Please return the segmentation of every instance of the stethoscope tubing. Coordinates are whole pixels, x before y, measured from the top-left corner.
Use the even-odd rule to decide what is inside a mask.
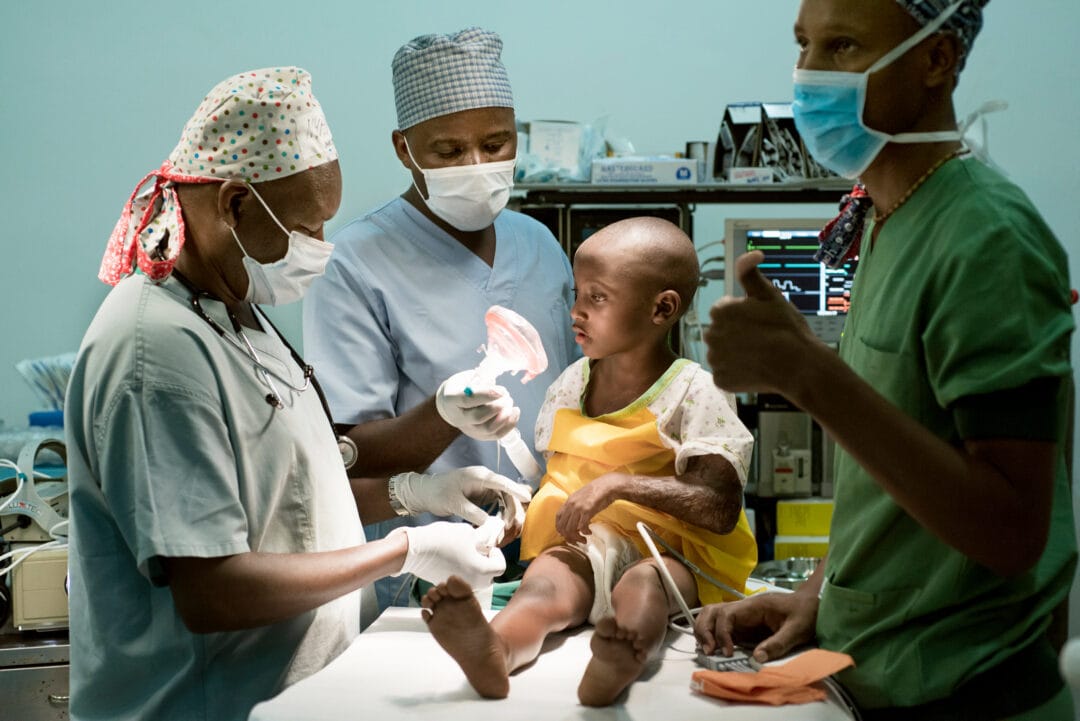
[[[282,408],[283,404],[270,378],[276,378],[294,392],[301,393],[310,385],[315,391],[333,434],[337,440],[346,468],[350,468],[355,462],[357,453],[355,443],[346,436],[339,435],[324,392],[311,365],[307,364],[299,353],[258,305],[251,304],[252,308],[266,325],[271,328],[286,348],[305,376],[303,385],[297,386],[262,363],[244,335],[237,319],[230,313],[235,331],[244,343],[244,346],[228,335],[226,329],[209,315],[201,305],[200,298],[204,296],[212,298],[209,294],[200,292],[178,271],[174,269],[173,274],[177,279],[190,293],[189,301],[194,312],[202,319],[222,338],[230,345],[250,359],[265,377],[272,392],[266,396],[267,403],[277,408]]]

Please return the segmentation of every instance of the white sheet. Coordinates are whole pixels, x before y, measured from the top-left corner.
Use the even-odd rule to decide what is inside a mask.
[[[390,608],[337,659],[321,671],[285,690],[278,696],[255,707],[248,721],[347,721],[419,718],[473,721],[490,718],[497,721],[655,719],[749,721],[774,721],[797,718],[801,721],[850,721],[850,714],[834,701],[776,707],[728,703],[692,692],[689,687],[691,673],[696,669],[692,637],[671,631],[662,661],[649,665],[643,678],[633,685],[614,706],[599,709],[580,706],[575,692],[590,653],[591,626],[550,637],[537,661],[511,676],[509,697],[502,700],[483,700],[470,688],[457,664],[434,642],[416,608]]]

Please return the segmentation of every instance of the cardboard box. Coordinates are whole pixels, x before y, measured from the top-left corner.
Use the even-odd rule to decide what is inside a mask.
[[[548,168],[567,171],[578,171],[584,136],[584,125],[570,121],[557,121],[535,120],[529,122],[529,153],[538,157]]]
[[[661,157],[616,157],[592,159],[591,181],[595,184],[640,184],[673,185],[694,184],[698,182],[697,173],[697,163],[696,159]]]
[[[749,167],[732,167],[727,170],[725,176],[725,180],[730,183],[751,185],[764,184],[770,184],[774,182],[774,172],[772,168]]]
[[[827,554],[829,538],[828,536],[793,536],[777,535],[774,540],[774,559],[795,558],[822,558]]]
[[[828,536],[830,529],[833,507],[833,499],[815,498],[787,499],[778,501],[776,509],[777,519],[777,534],[781,536]]]

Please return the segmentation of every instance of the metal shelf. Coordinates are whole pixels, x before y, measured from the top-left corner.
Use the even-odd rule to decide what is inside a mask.
[[[829,179],[825,180],[802,181],[797,183],[747,184],[703,183],[688,185],[616,185],[581,183],[524,183],[515,185],[513,202],[523,205],[618,205],[667,204],[687,206],[701,204],[778,203],[804,204],[809,203],[838,203],[841,197],[851,189],[850,181]]]
[[[792,183],[752,184],[704,183],[681,185],[654,185],[570,183],[520,183],[515,186],[508,205],[541,221],[552,231],[569,257],[573,258],[577,245],[591,232],[626,215],[634,205],[644,214],[664,217],[675,222],[693,238],[693,217],[696,206],[711,204],[838,204],[843,195],[851,190],[851,182],[837,177]]]

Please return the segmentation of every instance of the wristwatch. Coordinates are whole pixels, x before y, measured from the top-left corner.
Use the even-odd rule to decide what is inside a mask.
[[[346,435],[339,435],[337,438],[338,449],[341,454],[343,463],[346,470],[352,469],[358,459],[358,448],[354,441]]]
[[[406,516],[410,515],[409,511],[405,508],[397,494],[397,485],[399,481],[406,474],[400,474],[392,476],[388,479],[388,492],[389,504],[398,516]]]

